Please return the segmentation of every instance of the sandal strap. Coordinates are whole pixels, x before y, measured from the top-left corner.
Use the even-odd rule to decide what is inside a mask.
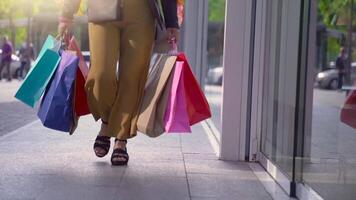
[[[108,136],[103,136],[99,135],[96,137],[96,141],[101,141],[105,142],[110,141],[110,137]]]
[[[123,142],[127,144],[127,140],[121,140],[116,138],[115,141],[116,143],[118,141]]]
[[[104,144],[95,142],[94,145],[94,149],[98,148],[102,148],[103,149],[107,152],[108,152],[110,148],[110,144],[106,144],[108,143]]]
[[[111,144],[110,143],[110,137],[106,136],[99,136],[99,134],[96,138],[94,145],[94,149],[97,148],[101,148],[108,152],[110,148]]]
[[[111,157],[111,161],[112,165],[117,165],[115,166],[119,165],[117,166],[127,165],[127,164],[129,160],[129,156],[127,152],[127,148],[123,149],[119,148],[115,148],[117,149],[114,149]],[[120,161],[118,160],[113,160],[116,158],[122,158],[125,159]]]
[[[123,150],[125,149],[118,148],[116,149],[114,149],[112,154],[112,158],[116,157],[125,158],[128,160],[129,156],[127,152],[127,149]]]

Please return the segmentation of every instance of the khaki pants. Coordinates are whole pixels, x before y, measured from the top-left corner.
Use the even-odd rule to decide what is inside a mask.
[[[155,28],[154,19],[147,1],[139,0],[128,0],[124,2],[124,19],[120,22],[112,22],[96,24],[89,23],[89,37],[91,57],[91,64],[86,84],[86,88],[88,96],[88,104],[93,115],[96,120],[102,119],[102,121],[108,122],[108,129],[103,135],[119,138],[117,139],[127,139],[137,135],[137,129],[136,125],[141,101],[148,71],[149,65],[155,34]],[[119,61],[119,71],[118,80],[116,75],[117,63]]]

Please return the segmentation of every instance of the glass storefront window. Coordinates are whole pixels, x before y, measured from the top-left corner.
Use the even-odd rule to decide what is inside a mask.
[[[209,9],[208,32],[207,57],[207,62],[208,68],[206,76],[205,92],[212,110],[212,120],[217,128],[221,133],[221,117],[222,95],[223,69],[223,56],[224,34],[225,4],[225,0],[209,0]]]
[[[356,110],[352,106],[356,105],[356,101],[351,101],[351,104],[345,105],[349,91],[352,95],[356,88],[356,9],[356,0],[334,1],[318,0],[318,16],[316,52],[317,52],[315,70],[317,73],[315,77],[315,83],[307,86],[313,88],[313,99],[312,122],[311,133],[306,133],[304,148],[303,171],[303,181],[318,193],[323,198],[327,200],[339,199],[342,200],[356,199],[356,129],[343,122],[348,118],[342,115],[343,110],[354,114],[348,119],[356,125]]]
[[[274,163],[290,178],[293,176],[293,150],[294,138],[295,106],[298,63],[299,19],[300,20],[299,14],[301,4],[301,0],[270,0],[267,4],[266,32],[265,41],[266,51],[264,68],[265,68],[263,95],[262,128],[261,139],[261,151],[268,159]]]

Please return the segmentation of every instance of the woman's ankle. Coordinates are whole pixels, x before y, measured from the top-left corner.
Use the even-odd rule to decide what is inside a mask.
[[[106,136],[107,134],[108,129],[108,125],[107,124],[103,122],[101,125],[101,128],[98,135],[102,136]]]
[[[115,142],[115,148],[125,148],[127,144],[127,140],[122,140],[116,139]]]

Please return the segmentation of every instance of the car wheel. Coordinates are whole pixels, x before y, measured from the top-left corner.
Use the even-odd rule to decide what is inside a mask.
[[[330,81],[329,85],[329,89],[335,90],[338,89],[338,80],[336,79],[334,79]]]

